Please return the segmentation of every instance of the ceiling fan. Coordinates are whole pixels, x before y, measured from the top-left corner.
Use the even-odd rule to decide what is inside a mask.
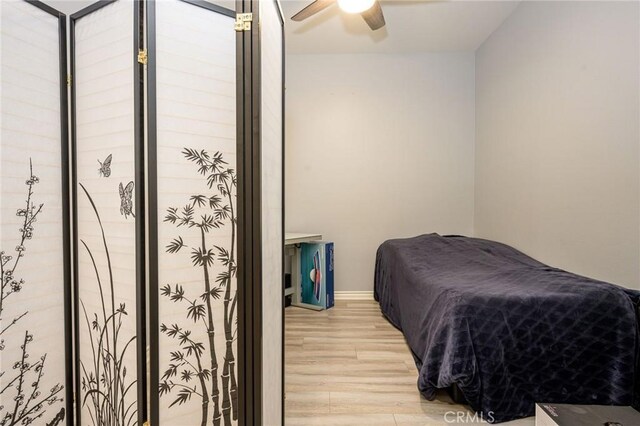
[[[378,0],[314,0],[314,1],[290,18],[294,21],[301,21],[310,17],[323,10],[337,1],[339,6],[344,12],[354,14],[360,14],[372,30],[377,30],[385,26],[385,21],[381,6]]]

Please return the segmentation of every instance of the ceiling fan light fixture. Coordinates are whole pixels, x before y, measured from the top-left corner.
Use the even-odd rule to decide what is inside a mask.
[[[347,13],[355,14],[364,12],[370,9],[374,5],[376,0],[337,0],[340,9]]]

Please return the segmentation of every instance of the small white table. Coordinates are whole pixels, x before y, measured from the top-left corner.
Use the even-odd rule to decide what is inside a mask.
[[[285,255],[291,257],[291,287],[284,290],[284,296],[292,295],[292,306],[296,306],[314,310],[322,310],[321,307],[301,302],[301,284],[302,280],[300,268],[300,244],[322,240],[322,234],[306,233],[287,233],[285,235]]]

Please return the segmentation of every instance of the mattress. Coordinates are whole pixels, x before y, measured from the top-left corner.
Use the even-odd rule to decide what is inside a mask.
[[[383,313],[391,323],[402,331],[413,353],[419,372],[418,389],[428,399],[433,399],[437,390],[457,385],[472,408],[488,421],[496,423],[534,415],[536,402],[615,405],[629,405],[633,403],[639,344],[638,320],[637,315],[640,292],[584,277],[545,265],[506,245],[482,239],[429,234],[413,238],[390,240],[380,245],[376,256],[374,293]]]

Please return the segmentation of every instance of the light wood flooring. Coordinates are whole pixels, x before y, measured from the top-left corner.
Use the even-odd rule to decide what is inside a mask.
[[[285,313],[285,422],[286,426],[309,425],[323,425],[334,426],[351,425],[426,426],[452,424],[446,422],[444,416],[447,411],[466,411],[465,406],[454,404],[445,392],[441,393],[435,401],[428,401],[419,394],[416,384],[418,373],[402,334],[383,317],[377,303],[373,301],[337,301],[335,308],[320,312],[293,307],[286,308]],[[533,417],[503,424],[510,426],[534,426]],[[471,422],[455,424],[480,424]]]

